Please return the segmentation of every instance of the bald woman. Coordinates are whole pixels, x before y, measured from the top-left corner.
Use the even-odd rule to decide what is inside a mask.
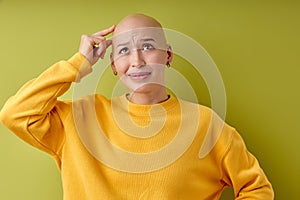
[[[38,77],[28,82],[13,96],[7,101],[0,113],[0,121],[23,140],[37,148],[46,152],[54,158],[61,172],[64,200],[135,200],[142,199],[165,200],[196,200],[204,199],[215,200],[219,199],[225,187],[233,187],[236,199],[266,200],[273,199],[274,194],[271,185],[256,159],[247,149],[242,139],[235,129],[218,118],[212,119],[215,114],[210,108],[182,100],[166,92],[164,84],[164,72],[173,60],[171,46],[167,43],[161,24],[151,17],[140,14],[133,14],[126,17],[117,25],[90,35],[82,35],[79,51],[67,61],[60,61],[49,68]],[[128,88],[129,92],[119,97],[107,98],[100,94],[88,95],[72,101],[62,101],[57,98],[65,93],[73,82],[77,82],[93,71],[92,66],[100,59],[104,58],[107,48],[112,45],[110,55],[112,72],[119,77],[122,83]],[[199,157],[199,152],[207,135],[217,139],[214,145],[205,157]],[[113,32],[112,41],[105,38]],[[219,133],[217,128],[221,123],[222,127]]]

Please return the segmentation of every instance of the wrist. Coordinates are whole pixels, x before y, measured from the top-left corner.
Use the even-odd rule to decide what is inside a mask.
[[[82,54],[82,53],[78,52],[76,54],[71,57],[68,61],[73,67],[77,69],[78,73],[77,77],[75,81],[78,82],[85,76],[90,73],[92,72],[92,66],[88,59]]]

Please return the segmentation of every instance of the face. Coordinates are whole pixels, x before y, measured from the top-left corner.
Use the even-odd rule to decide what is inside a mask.
[[[149,27],[147,28],[137,28],[122,32],[113,36],[113,41],[112,46],[113,50],[111,56],[113,70],[117,72],[124,85],[132,91],[141,92],[154,89],[158,87],[162,87],[164,84],[164,72],[167,62],[170,62],[171,57],[170,48],[166,43],[162,28],[157,28]]]

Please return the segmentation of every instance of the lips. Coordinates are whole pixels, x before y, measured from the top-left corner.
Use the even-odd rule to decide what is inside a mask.
[[[130,73],[127,75],[131,78],[129,79],[136,80],[143,80],[147,78],[151,75],[151,72],[132,72],[134,73]]]

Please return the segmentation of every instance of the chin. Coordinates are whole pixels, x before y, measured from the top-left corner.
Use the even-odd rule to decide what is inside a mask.
[[[160,90],[163,86],[164,87],[162,84],[152,83],[142,83],[140,84],[135,84],[130,86],[132,87],[128,87],[129,90],[135,93],[145,93],[152,92],[156,90]]]

